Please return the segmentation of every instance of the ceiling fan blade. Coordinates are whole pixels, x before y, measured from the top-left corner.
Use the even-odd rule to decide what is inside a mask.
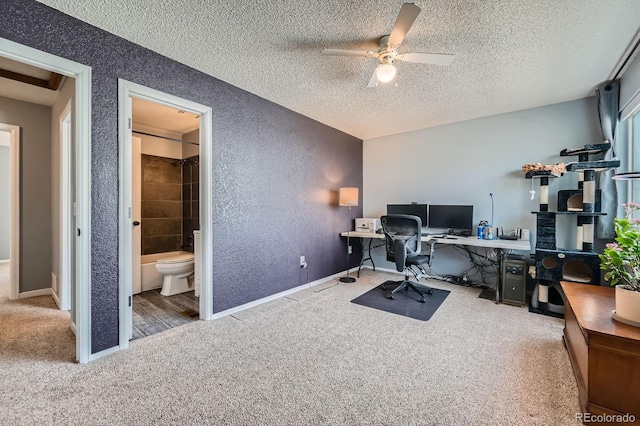
[[[388,40],[388,44],[391,49],[396,49],[403,41],[405,37],[421,10],[419,7],[412,3],[406,3],[402,6]]]
[[[367,85],[368,88],[374,88],[378,85],[377,72],[379,65],[374,69],[372,76],[369,81]]]
[[[455,55],[451,54],[442,54],[420,53],[405,53],[407,54],[398,55],[394,58],[405,62],[428,64],[447,66],[451,64],[455,58]]]
[[[378,56],[376,52],[368,51],[351,50],[333,49],[324,49],[320,52],[325,55],[342,56],[349,56],[372,57],[376,57]]]

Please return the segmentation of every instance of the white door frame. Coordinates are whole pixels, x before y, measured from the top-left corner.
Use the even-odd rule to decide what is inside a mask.
[[[20,216],[19,187],[20,189],[20,127],[15,125],[0,123],[0,130],[10,132],[9,150],[10,156],[10,234],[9,238],[10,244],[10,254],[9,258],[10,264],[9,278],[10,286],[10,300],[17,300],[19,297],[19,246],[20,240],[19,236]]]
[[[119,101],[118,105],[119,147],[119,201],[120,205],[119,242],[119,348],[126,349],[129,345],[130,334],[132,327],[132,257],[131,253],[132,235],[131,211],[132,203],[132,171],[131,137],[132,97],[138,98],[194,113],[200,115],[199,149],[200,161],[200,203],[199,212],[201,232],[201,261],[200,320],[212,320],[213,312],[212,246],[212,202],[211,160],[212,156],[212,108],[121,79],[118,82]]]
[[[76,346],[76,359],[81,363],[85,363],[102,355],[91,353],[91,68],[86,66],[0,37],[0,55],[21,62],[71,77],[75,79],[76,105],[74,121],[75,129],[75,155],[76,231],[75,274],[76,282],[75,290]]]
[[[72,176],[70,172],[73,170],[72,163],[72,148],[73,138],[71,129],[72,123],[72,99],[70,99],[59,118],[60,124],[60,189],[59,210],[60,214],[59,231],[59,266],[58,289],[59,309],[64,310],[71,310],[71,295],[73,279],[72,269],[73,265],[73,212],[72,206],[73,198]]]

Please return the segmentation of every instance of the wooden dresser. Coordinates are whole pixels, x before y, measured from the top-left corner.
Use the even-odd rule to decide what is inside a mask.
[[[566,296],[564,339],[578,386],[580,407],[585,412],[593,415],[608,414],[616,415],[629,413],[634,415],[636,424],[640,424],[640,328],[635,327],[612,320],[612,312],[615,308],[614,288],[564,282],[560,282]]]

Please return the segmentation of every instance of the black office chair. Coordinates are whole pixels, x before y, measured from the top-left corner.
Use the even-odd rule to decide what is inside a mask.
[[[424,294],[432,294],[432,289],[417,282],[409,281],[409,275],[410,271],[418,281],[420,273],[426,275],[425,265],[430,266],[435,240],[430,241],[430,255],[422,255],[421,230],[422,226],[421,219],[417,216],[397,214],[381,216],[381,223],[386,239],[387,260],[395,262],[397,271],[405,274],[405,280],[394,282],[399,284],[387,297],[393,300],[394,294],[404,289],[408,291],[410,289],[419,294],[421,303],[425,302]],[[381,286],[386,291],[386,285]]]

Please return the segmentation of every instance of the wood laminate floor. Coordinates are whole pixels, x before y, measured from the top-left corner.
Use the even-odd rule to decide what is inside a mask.
[[[192,291],[171,296],[164,296],[160,295],[160,289],[155,289],[137,294],[133,296],[133,327],[132,340],[148,336],[182,325],[186,324],[198,319],[199,305],[199,299],[195,297],[194,291]],[[182,313],[189,310],[196,313],[193,317]]]

